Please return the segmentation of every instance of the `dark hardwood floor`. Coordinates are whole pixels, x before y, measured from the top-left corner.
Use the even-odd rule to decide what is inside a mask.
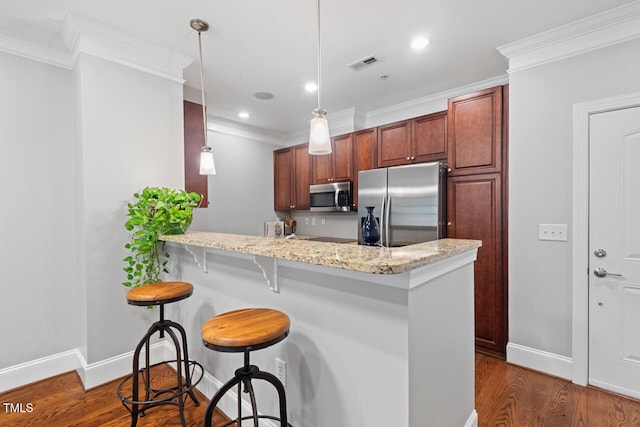
[[[116,394],[116,390],[121,380],[116,380],[85,391],[76,372],[69,372],[0,394],[0,401],[4,405],[0,409],[0,427],[24,427],[28,426],[41,427],[81,427],[120,427],[129,426],[131,422],[131,415],[123,406]],[[179,412],[175,406],[166,405],[150,409],[144,417],[139,417],[137,427],[181,426]],[[202,426],[208,402],[204,396],[196,390],[196,397],[201,402],[197,408],[189,397],[185,406],[185,418],[189,426]],[[175,382],[175,371],[166,365],[161,365],[152,369],[155,386],[166,387]],[[4,402],[23,404],[24,412],[7,412]],[[214,413],[214,425],[220,425],[229,420],[221,412]],[[33,405],[31,413],[26,407],[29,402]]]
[[[640,402],[593,388],[577,386],[567,381],[515,366],[489,356],[478,354],[476,358],[476,408],[479,415],[479,427],[625,427],[640,426]],[[113,381],[84,392],[80,379],[75,372],[70,372],[0,394],[0,427],[42,426],[53,427],[84,426],[128,426],[130,422],[129,412],[122,406],[115,392],[120,380]],[[166,406],[152,409],[137,422],[139,427],[176,426],[180,425],[178,413],[175,407]],[[189,426],[202,426],[207,403],[204,395],[197,393],[202,405],[196,407],[191,400],[186,401],[185,414]],[[5,403],[13,404],[13,410],[17,409],[16,404],[23,404],[23,412],[11,412]],[[214,422],[219,424],[227,421],[223,414],[216,413]],[[170,368],[164,368],[156,378],[170,377]],[[31,413],[28,408],[29,403],[33,405]]]
[[[565,380],[515,366],[486,355],[476,354],[476,407],[479,417],[479,427],[625,427],[640,426],[640,401],[627,398],[590,387],[582,387]]]

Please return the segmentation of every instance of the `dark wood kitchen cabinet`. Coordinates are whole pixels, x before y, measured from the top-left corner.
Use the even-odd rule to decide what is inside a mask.
[[[508,166],[507,157],[508,123],[508,86],[499,86],[450,99],[448,113],[448,163],[451,170],[448,179],[448,236],[453,238],[482,240],[475,266],[475,312],[476,346],[477,351],[505,358],[508,334],[507,209],[507,180]]]
[[[314,184],[323,184],[338,181],[350,181],[353,176],[353,134],[350,133],[332,138],[332,153],[325,155],[318,155],[312,156],[312,177],[311,182]]]
[[[504,358],[507,335],[507,297],[506,278],[504,274],[505,250],[504,246],[506,230],[503,214],[503,175],[499,173],[450,177],[448,181],[448,237],[453,238],[481,240],[483,245],[479,248],[474,268],[475,280],[475,330],[476,350]]]
[[[426,162],[436,160],[447,159],[448,150],[447,137],[447,111],[442,111],[413,119],[413,134],[412,162]]]
[[[447,111],[443,111],[416,118],[378,127],[377,144],[377,167],[386,167],[426,162],[435,160],[446,159],[448,147],[447,140]]]
[[[274,151],[274,210],[300,210],[309,209],[310,203],[309,197],[310,171],[311,160],[308,151],[308,144],[302,144],[296,146]]]
[[[376,153],[377,127],[356,132],[353,135],[353,176],[352,207],[355,211],[357,208],[358,176],[358,172],[375,168],[375,151]]]
[[[449,99],[448,106],[448,162],[451,176],[487,173],[502,172],[503,134],[503,85],[493,88],[482,90],[469,94]]]
[[[411,140],[411,120],[402,121],[377,127],[377,161],[376,166],[379,168],[400,165],[409,163],[409,155]]]

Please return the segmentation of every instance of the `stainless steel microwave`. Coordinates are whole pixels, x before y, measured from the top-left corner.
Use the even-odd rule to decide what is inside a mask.
[[[343,182],[336,182],[325,184],[310,185],[310,211],[350,211],[352,202],[352,188],[350,180]]]

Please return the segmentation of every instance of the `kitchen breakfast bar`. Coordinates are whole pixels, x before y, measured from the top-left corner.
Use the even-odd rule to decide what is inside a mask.
[[[242,355],[214,353],[203,348],[199,328],[210,317],[231,310],[252,307],[274,308],[287,313],[291,320],[291,334],[278,345],[252,353],[252,363],[281,377],[286,387],[289,423],[297,427],[397,427],[458,427],[477,426],[474,398],[474,304],[473,267],[480,241],[446,239],[394,248],[372,247],[347,244],[193,231],[180,235],[162,237],[171,256],[170,279],[191,282],[195,288],[193,297],[169,308],[168,316],[184,325],[187,330],[190,355],[205,367],[205,378],[198,388],[210,398],[242,362]],[[257,382],[255,386],[260,413],[277,414],[277,397],[271,388]],[[236,409],[235,395],[221,401],[221,409],[234,417]],[[276,358],[285,363],[284,373],[276,371]]]

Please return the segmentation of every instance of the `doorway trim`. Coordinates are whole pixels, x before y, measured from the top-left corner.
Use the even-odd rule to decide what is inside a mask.
[[[581,385],[587,385],[588,379],[589,344],[588,340],[589,334],[589,252],[589,119],[590,115],[620,109],[640,106],[640,92],[630,94],[574,104],[573,109],[572,183],[572,221],[573,225],[572,242],[572,289],[573,293],[572,314],[572,382]]]

